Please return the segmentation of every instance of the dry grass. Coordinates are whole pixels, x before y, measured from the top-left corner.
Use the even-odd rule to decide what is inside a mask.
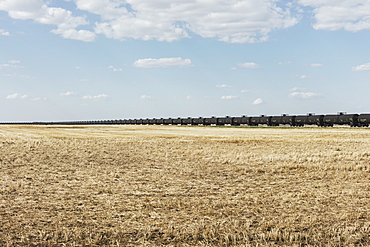
[[[370,130],[342,128],[334,129],[309,128],[291,129],[265,128],[202,128],[151,126],[0,126],[0,246],[236,246],[370,246]]]

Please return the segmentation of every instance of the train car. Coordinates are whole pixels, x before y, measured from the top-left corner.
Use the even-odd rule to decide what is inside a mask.
[[[172,125],[173,123],[173,122],[172,118],[166,118],[165,120],[164,118],[163,124],[166,125]]]
[[[226,116],[225,121],[225,125],[233,125],[233,119],[235,118],[228,116]]]
[[[209,126],[213,125],[217,125],[217,118],[214,116],[208,118],[204,118],[204,125]]]
[[[338,119],[338,123],[336,124],[344,125],[348,125],[352,127],[357,127],[358,125],[358,114],[347,114],[339,113]]]
[[[248,116],[244,115],[241,117],[240,124],[243,125],[248,125],[249,121],[249,118],[251,117],[246,117]]]
[[[324,125],[322,126],[329,127],[333,127],[335,123],[336,125],[338,121],[338,115],[330,114],[329,115],[325,115],[323,118],[323,121]]]
[[[217,126],[224,126],[226,123],[226,117],[217,117]]]
[[[192,121],[192,125],[203,125],[204,123],[204,118],[200,117],[198,118],[193,118]]]
[[[175,125],[181,125],[181,119],[179,116],[178,118],[172,119],[172,124]]]
[[[156,119],[155,124],[158,125],[163,125],[164,123],[164,119],[162,118],[158,119]]]
[[[273,126],[279,126],[281,123],[281,116],[273,116],[271,117],[271,121],[270,125]]]
[[[316,115],[312,113],[309,113],[307,117],[306,122],[305,124],[310,125],[316,125],[320,127],[324,126],[324,120],[323,122],[324,115]]]
[[[290,116],[286,114],[282,114],[281,116],[272,116],[270,120],[270,126],[274,126],[285,125],[295,126],[295,117],[297,116]]]
[[[348,125],[352,127],[358,126],[358,120],[357,122],[358,116],[357,114],[346,114],[341,112],[335,115],[333,114],[329,115],[325,115],[323,118],[324,126],[329,126],[331,127],[335,125]]]
[[[261,115],[261,117],[259,119],[259,124],[264,125],[271,126],[271,118],[273,117],[269,116]]]
[[[244,117],[240,116],[242,117],[233,117],[232,125],[235,126],[240,126],[242,123],[242,118]]]
[[[307,124],[308,120],[306,119],[308,119],[308,115],[297,115],[299,116],[295,116],[294,126],[301,127],[302,127]]]
[[[258,125],[260,121],[260,117],[250,117],[248,123],[249,126],[258,126]]]
[[[182,118],[181,120],[181,124],[184,125],[192,125],[192,118],[190,117],[186,118]]]
[[[149,125],[155,125],[156,123],[156,119],[154,118],[150,119],[149,120]]]
[[[249,124],[249,117],[248,117],[244,115],[243,116],[237,117],[233,117],[233,121],[232,125],[234,126],[247,125]]]
[[[369,127],[370,123],[370,114],[361,114],[359,115],[358,116],[357,120],[358,122],[358,126],[361,127]]]
[[[295,120],[296,116],[292,115],[293,116],[286,115],[288,114],[283,114],[281,121],[282,126],[283,125],[286,125],[295,126]]]

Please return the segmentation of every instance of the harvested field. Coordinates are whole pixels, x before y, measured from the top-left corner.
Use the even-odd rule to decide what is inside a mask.
[[[0,126],[0,246],[237,246],[370,246],[370,129],[338,128],[234,128],[155,126]]]

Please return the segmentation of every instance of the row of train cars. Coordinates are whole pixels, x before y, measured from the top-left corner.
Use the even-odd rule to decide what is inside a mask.
[[[354,127],[369,127],[370,123],[370,114],[349,114],[341,112],[337,114],[321,115],[316,115],[312,113],[305,115],[291,115],[283,114],[279,116],[267,116],[263,115],[259,116],[221,117],[202,117],[194,118],[190,117],[186,118],[162,118],[132,119],[81,121],[44,122],[32,122],[0,123],[1,124],[25,124],[54,125],[133,125],[186,125],[223,126],[227,125],[234,126],[246,125],[251,126],[278,126],[282,125],[296,127],[302,127],[306,125],[311,125],[321,127],[332,127],[335,125],[344,125]]]

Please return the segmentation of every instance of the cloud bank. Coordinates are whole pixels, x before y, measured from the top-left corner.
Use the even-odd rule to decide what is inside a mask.
[[[298,23],[301,18],[303,6],[309,13],[313,13],[313,28],[317,30],[334,30],[358,31],[370,29],[370,2],[366,0],[300,0],[296,1],[260,0],[239,0],[219,1],[199,0],[195,1],[171,0],[69,0],[66,1],[74,3],[75,9],[68,10],[60,7],[51,7],[51,1],[41,0],[0,0],[0,10],[6,11],[11,18],[22,20],[32,20],[41,24],[52,25],[57,28],[50,31],[67,39],[73,39],[88,42],[96,40],[98,34],[103,35],[108,38],[123,40],[131,39],[164,41],[171,42],[186,38],[190,38],[195,35],[205,38],[209,38],[229,43],[254,43],[267,41],[272,31],[289,28]],[[9,32],[0,28],[0,35],[9,36]],[[90,22],[88,18],[95,14],[94,20]]]
[[[325,30],[334,31],[342,29],[348,31],[352,31],[354,32],[363,30],[370,29],[370,2],[367,0],[299,0],[298,3],[304,6],[313,8],[315,22],[312,27],[317,30]]]
[[[0,3],[0,10],[7,11],[10,17],[15,19],[24,20],[33,20],[38,23],[42,24],[53,25],[57,27],[57,29],[52,30],[53,33],[61,35],[63,38],[74,39],[89,42],[94,41],[96,36],[95,33],[87,30],[76,30],[77,27],[90,24],[85,17],[72,16],[74,14],[70,11],[62,8],[56,7],[48,7],[44,1],[40,0],[2,0]]]
[[[266,0],[262,1],[248,0],[215,1],[201,0],[196,1],[146,0],[71,0],[79,11],[85,11],[95,15],[99,18],[93,25],[88,21],[86,15],[76,17],[72,11],[57,7],[49,7],[47,0],[1,0],[0,5],[0,10],[7,11],[11,18],[25,20],[29,19],[41,24],[45,24],[57,26],[52,32],[66,38],[89,42],[96,40],[96,34],[100,34],[109,38],[121,40],[129,39],[154,40],[171,42],[190,37],[194,34],[204,38],[210,38],[229,43],[253,43],[267,41],[270,33],[275,30],[288,28],[298,23],[298,18],[291,13],[291,4],[277,4],[277,0]],[[79,28],[88,25],[92,31]]]

